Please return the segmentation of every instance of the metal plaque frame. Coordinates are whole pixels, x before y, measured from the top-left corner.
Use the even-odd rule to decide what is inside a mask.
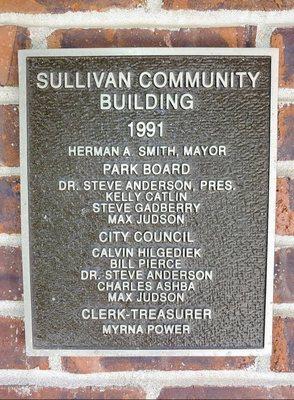
[[[272,347],[272,317],[274,262],[275,228],[275,208],[276,174],[277,132],[277,107],[278,85],[278,49],[235,48],[130,48],[98,48],[94,49],[61,49],[39,50],[19,50],[20,101],[20,148],[21,164],[20,168],[21,176],[21,221],[24,292],[26,349],[27,355],[38,356],[62,355],[73,356],[184,356],[257,356],[270,354]],[[250,57],[267,56],[271,58],[270,132],[269,178],[267,254],[265,314],[264,347],[257,349],[233,349],[161,350],[88,350],[40,349],[33,348],[30,270],[30,257],[28,187],[27,123],[27,98],[26,87],[27,81],[26,70],[28,57],[43,57],[104,56],[169,56],[167,55],[234,56]]]

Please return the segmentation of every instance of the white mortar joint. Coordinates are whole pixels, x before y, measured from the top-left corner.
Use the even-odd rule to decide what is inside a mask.
[[[159,5],[158,0],[149,0],[149,9],[142,8],[128,9],[117,9],[117,8],[102,12],[95,11],[83,12],[69,12],[61,14],[50,14],[4,13],[0,14],[0,25],[16,25],[28,27],[72,28],[176,28],[190,28],[202,26],[227,26],[262,25],[292,26],[294,18],[294,10],[272,11],[221,10],[215,11],[173,10],[165,10],[158,8]]]

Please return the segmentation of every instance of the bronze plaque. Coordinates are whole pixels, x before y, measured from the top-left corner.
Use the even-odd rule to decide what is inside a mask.
[[[95,49],[87,50],[21,51],[22,192],[26,321],[28,331],[27,348],[33,354],[59,353],[63,354],[156,355],[263,354],[270,341],[270,311],[273,253],[275,138],[276,52],[271,50],[177,49]]]

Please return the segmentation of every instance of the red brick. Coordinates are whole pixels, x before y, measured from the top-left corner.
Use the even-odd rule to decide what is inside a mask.
[[[147,399],[144,392],[141,388],[125,387],[109,387],[105,388],[93,387],[89,387],[73,389],[51,387],[39,388],[35,386],[0,386],[0,399],[6,399],[65,399],[120,399],[124,400]]]
[[[117,30],[107,29],[61,29],[53,32],[47,40],[49,48],[75,48],[82,47],[86,48],[101,47],[109,47],[137,46],[143,47],[146,46],[166,46],[164,31],[155,30],[155,31],[135,29],[126,30],[122,29]],[[168,36],[168,31],[165,32]]]
[[[48,369],[48,359],[44,357],[28,357],[25,353],[25,345],[24,324],[22,320],[8,317],[0,317],[0,368],[3,369],[30,369],[35,368],[44,369]]]
[[[279,178],[277,181],[277,188],[276,211],[276,233],[280,235],[294,235],[294,206],[293,202],[294,198],[294,181],[289,178]]]
[[[227,9],[246,10],[276,10],[293,9],[293,0],[230,0],[196,0],[163,0],[163,7],[167,9],[183,9],[206,10],[210,11],[213,10]]]
[[[294,105],[290,105],[288,106],[284,106],[279,109],[278,119],[279,123],[278,128],[279,126],[278,133],[278,160],[294,160]]]
[[[28,29],[20,27],[14,26],[0,26],[0,41],[1,45],[0,60],[0,86],[14,86],[18,85],[18,50],[22,49],[26,49],[31,47],[31,41],[29,37],[29,33]]]
[[[227,399],[231,400],[236,399],[283,399],[294,399],[294,387],[290,386],[268,388],[255,386],[251,387],[235,387],[231,386],[227,387],[205,386],[191,386],[189,387],[169,387],[162,389],[158,399],[198,399],[196,400],[205,399]]]
[[[93,0],[12,0],[1,0],[0,5],[0,12],[34,13],[32,14],[43,13],[63,13],[71,11],[101,11],[113,8],[133,8],[144,4],[145,0],[101,0],[97,1]]]
[[[3,166],[14,167],[19,165],[19,126],[18,107],[15,105],[0,105],[0,165]]]
[[[138,29],[120,29],[116,30],[108,29],[63,29],[54,31],[47,39],[49,48],[72,48],[119,47],[179,47],[183,46],[212,47],[251,47],[255,45],[255,41],[256,31],[255,27],[227,27],[223,28],[211,28],[181,29],[178,31]]]
[[[294,372],[294,319],[277,317],[274,318],[273,331],[273,348],[271,360],[271,369],[276,372]]]
[[[73,373],[89,373],[105,371],[109,372],[114,371],[155,370],[163,370],[167,371],[172,370],[223,370],[228,369],[232,370],[239,369],[244,369],[254,364],[254,358],[250,357],[63,357],[62,361],[63,367],[66,371]]]
[[[285,303],[294,302],[294,249],[290,248],[286,248],[277,250],[275,254],[275,272],[274,295],[274,302],[279,303]]]
[[[21,300],[22,298],[23,287],[22,286],[22,274],[21,253],[21,249],[16,247],[0,247],[0,300]]]
[[[285,87],[294,87],[294,28],[279,28],[273,31],[271,39],[271,47],[279,48],[280,52],[279,67],[279,78],[280,86]]]
[[[0,233],[6,233],[10,234],[15,233],[20,233],[20,181],[18,177],[5,177],[0,179]]]
[[[225,27],[221,28],[208,28],[186,29],[181,29],[178,31],[171,31],[171,45],[174,47],[255,47],[256,28],[251,26],[245,27],[235,27],[229,28]]]

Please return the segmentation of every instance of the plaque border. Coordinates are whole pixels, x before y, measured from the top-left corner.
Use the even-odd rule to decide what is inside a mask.
[[[271,354],[272,342],[273,296],[275,230],[276,174],[277,130],[278,84],[278,72],[279,50],[274,48],[199,48],[195,47],[189,48],[150,48],[107,48],[19,50],[19,104],[20,126],[20,165],[21,187],[21,232],[24,298],[25,331],[26,353],[31,356],[48,356],[53,355],[76,356],[113,356],[117,357],[150,356],[258,356]],[[264,340],[264,347],[255,349],[175,349],[141,350],[137,349],[129,350],[111,350],[45,349],[33,348],[30,270],[29,210],[28,203],[28,165],[27,142],[27,106],[26,79],[27,57],[35,57],[104,56],[173,56],[175,55],[224,56],[242,56],[246,57],[267,56],[271,58],[270,139],[269,172],[268,222],[266,284]]]

